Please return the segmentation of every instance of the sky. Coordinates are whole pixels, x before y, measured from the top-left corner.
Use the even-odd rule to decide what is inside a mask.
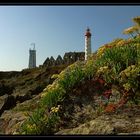
[[[89,27],[91,31],[91,42],[92,52],[96,52],[98,48],[107,43],[117,38],[127,38],[130,36],[122,34],[122,31],[127,28],[134,25],[134,23],[132,20],[133,17],[140,16],[140,6],[133,5],[128,6],[118,5],[109,6],[103,5],[99,6],[99,5],[72,6],[64,5],[66,6],[54,5],[29,6],[0,6],[0,71],[20,71],[24,69],[28,68],[29,58],[29,48],[33,49],[31,43],[35,43],[36,52],[36,56],[37,66],[42,65],[46,58],[52,56],[56,59],[59,54],[63,57],[65,52],[79,52],[84,51],[85,44],[84,35],[86,31],[87,27]]]

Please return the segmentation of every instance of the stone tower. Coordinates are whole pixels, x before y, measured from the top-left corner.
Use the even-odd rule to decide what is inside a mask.
[[[32,51],[30,48],[29,53],[29,68],[35,68],[36,66],[36,56],[35,43],[30,44],[35,46],[34,47]]]
[[[91,54],[91,36],[90,29],[88,27],[85,34],[85,60],[87,60],[89,55]]]

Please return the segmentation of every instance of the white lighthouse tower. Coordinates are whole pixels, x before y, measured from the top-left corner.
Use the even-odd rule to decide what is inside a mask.
[[[91,36],[90,29],[88,27],[85,34],[85,59],[86,61],[91,53]]]
[[[35,68],[36,66],[36,56],[35,43],[30,44],[34,46],[32,51],[30,48],[29,53],[29,68]]]

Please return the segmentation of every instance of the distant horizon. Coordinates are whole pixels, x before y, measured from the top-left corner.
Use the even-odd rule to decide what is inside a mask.
[[[84,52],[85,43],[84,37],[87,27],[89,27],[92,35],[91,38],[91,45],[93,54],[98,48],[107,43],[117,38],[128,38],[129,36],[122,34],[122,31],[127,28],[134,25],[132,18],[140,15],[138,15],[140,12],[140,6],[132,5],[134,6],[114,6],[95,6],[97,5],[89,6],[50,6],[45,5],[41,6],[0,6],[0,16],[1,20],[0,25],[0,49],[1,47],[0,56],[0,71],[20,71],[24,69],[28,68],[29,58],[29,49],[32,48],[31,43],[35,43],[37,67],[43,64],[47,57],[53,56],[55,60],[58,55],[64,56],[64,53],[69,52]]]
[[[30,69],[28,68],[29,67],[25,68],[19,71],[14,70],[6,71],[0,71],[1,72],[19,72],[23,70]],[[62,60],[65,54],[66,53],[81,53],[85,51],[78,52],[80,51],[76,52],[75,50],[74,52],[70,51],[70,52],[65,52],[63,56],[61,55],[60,55],[62,58]],[[51,58],[52,57],[56,60],[59,55],[55,58],[52,56],[46,58],[43,63],[44,63],[47,58]],[[42,65],[43,67],[43,64],[40,64],[40,65],[35,68],[38,68]],[[32,48],[28,49],[30,50],[31,49],[32,51]],[[92,53],[94,53],[93,51]],[[35,48],[35,50],[36,50],[36,49]]]

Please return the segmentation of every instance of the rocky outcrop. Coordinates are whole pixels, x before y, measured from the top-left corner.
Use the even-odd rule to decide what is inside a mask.
[[[101,98],[95,89],[95,84],[98,84],[97,81],[95,83],[93,79],[83,82],[77,86],[73,89],[71,91],[68,95],[64,101],[62,105],[61,127],[59,132],[55,133],[55,135],[124,135],[135,135],[140,134],[140,105],[134,105],[133,103],[132,107],[129,103],[117,109],[116,111],[108,113],[104,111],[103,111],[102,107],[100,107],[99,103],[105,104],[107,99]],[[114,103],[119,101],[121,97],[120,98],[120,93],[119,88],[113,85],[112,86],[112,95],[110,101]],[[99,88],[102,89],[102,87]]]
[[[14,96],[10,95],[6,95],[8,94],[1,96],[0,99],[0,116],[4,111],[5,110],[10,109],[16,105],[16,98],[15,100]]]
[[[1,70],[0,75],[0,80],[3,79],[7,79],[11,77],[15,77],[19,75],[21,73],[18,71],[14,71],[2,72]]]
[[[2,80],[0,83],[0,96],[5,95],[3,94],[8,94],[8,95],[12,94],[12,93],[15,88],[11,85],[7,84]]]
[[[0,118],[0,134],[5,135],[9,134],[13,134],[17,132],[21,127],[22,123],[24,122],[27,117],[28,116],[25,116],[24,112],[20,111],[19,112],[5,111]]]
[[[135,108],[128,110],[130,111],[126,110],[129,108],[122,109],[121,112],[119,112],[115,114],[104,114],[90,121],[80,125],[78,127],[69,129],[65,129],[60,131],[54,134],[57,135],[93,135],[139,135],[140,133],[140,106],[135,106]]]
[[[43,90],[47,85],[52,83],[54,79],[50,79],[53,74],[57,74],[61,72],[65,67],[66,66],[60,66],[62,67],[56,66],[55,67],[49,68],[44,68],[30,69],[24,70],[19,73],[18,71],[17,76],[15,72],[11,77],[10,77],[6,79],[5,78],[1,80],[0,81],[0,117],[4,111],[7,110],[11,109],[17,105],[17,103],[21,103],[27,100],[29,100],[36,96],[43,91]]]
[[[34,109],[36,109],[38,102],[40,98],[40,95],[38,95],[33,98],[22,103],[17,103],[17,104],[12,110],[8,110],[4,111],[4,112],[0,118],[0,134],[16,134],[20,131],[21,127],[21,126],[28,116],[29,117],[27,114],[27,111],[30,115]]]
[[[67,95],[63,103],[60,103],[61,108],[60,117],[61,118],[60,123],[59,131],[54,133],[57,135],[136,135],[140,134],[140,106],[131,106],[128,104],[118,109],[116,112],[108,113],[103,112],[98,114],[97,110],[99,111],[96,105],[100,100],[99,93],[96,93],[94,84],[98,84],[97,81],[95,83],[93,78],[90,80],[86,80],[76,85]],[[50,83],[52,80],[45,80],[45,76],[50,78],[47,73],[48,72],[54,73],[59,72],[57,67],[54,69],[53,67],[53,72],[51,68],[45,69],[40,73],[32,75],[32,81],[29,76],[26,72],[26,78],[26,84],[23,85],[23,81],[19,84],[23,87],[18,86],[15,91],[11,95],[7,95],[1,96],[1,102],[0,107],[3,108],[7,102],[10,106],[9,98],[17,104],[10,109],[3,110],[0,119],[0,134],[18,134],[24,121],[28,118],[27,111],[30,115],[38,106],[41,94],[37,93],[42,90],[39,86],[44,86],[41,81],[45,83],[46,87],[46,82]],[[113,86],[112,102],[120,99],[119,94],[118,87]],[[25,92],[25,88],[28,91],[29,92]]]

